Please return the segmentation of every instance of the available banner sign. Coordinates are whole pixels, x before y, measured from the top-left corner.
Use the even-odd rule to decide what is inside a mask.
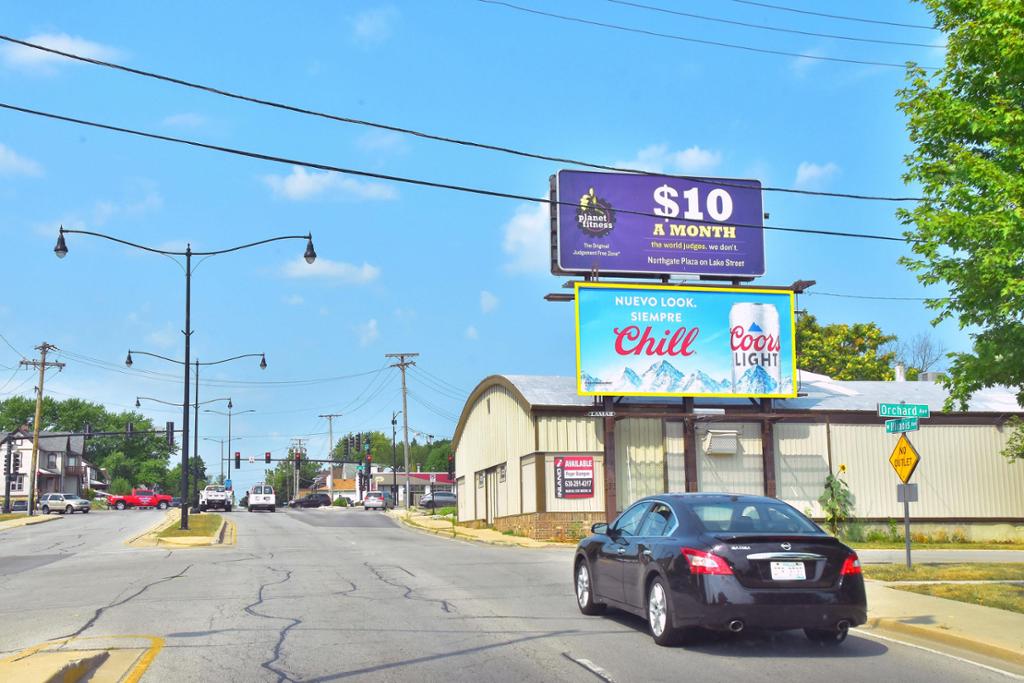
[[[701,179],[622,173],[605,173],[562,170],[554,180],[557,208],[553,229],[556,246],[552,262],[553,274],[592,273],[595,269],[604,275],[632,275],[691,274],[757,278],[765,273],[762,194],[759,180]]]
[[[594,494],[594,461],[592,456],[572,456],[554,458],[555,480],[555,497],[559,499],[592,498]]]
[[[577,283],[575,293],[577,350],[577,386],[579,395],[659,396],[668,397],[694,396],[770,398],[796,397],[796,380],[794,296],[792,291],[747,288],[681,287],[599,283]]]

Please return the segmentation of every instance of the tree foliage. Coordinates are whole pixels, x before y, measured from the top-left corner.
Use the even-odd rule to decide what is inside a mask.
[[[899,93],[899,107],[904,113],[914,151],[907,156],[906,182],[920,185],[924,200],[899,213],[914,254],[901,260],[924,285],[944,285],[949,295],[927,302],[937,314],[934,322],[953,318],[972,335],[972,351],[952,354],[945,384],[951,395],[946,407],[965,409],[971,394],[987,386],[1002,385],[1018,388],[1018,401],[1024,406],[1024,149],[1024,4],[1017,0],[920,0],[933,12],[937,26],[948,36],[945,66],[933,75],[913,65],[908,69],[907,84]]]
[[[896,340],[896,335],[887,335],[874,323],[834,324],[820,325],[814,315],[804,314],[797,321],[798,366],[807,371],[826,375],[839,380],[886,380],[894,378],[891,366],[896,356],[894,351],[884,349]]]

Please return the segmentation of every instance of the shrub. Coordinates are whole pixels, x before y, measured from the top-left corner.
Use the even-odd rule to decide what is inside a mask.
[[[349,507],[349,501],[345,496],[341,496],[333,501],[332,505],[339,507]]]
[[[823,494],[817,499],[824,511],[824,522],[833,536],[837,536],[842,526],[853,517],[854,498],[847,483],[839,477],[846,472],[846,466],[841,464],[836,475],[830,474],[826,477]]]
[[[843,536],[845,540],[855,543],[865,542],[867,533],[863,524],[856,522],[849,522],[843,530]]]
[[[82,497],[87,500],[93,500],[96,496],[96,492],[92,489],[87,487],[83,489]]]
[[[446,516],[452,516],[456,514],[456,508],[452,506],[447,507],[437,508],[434,512],[435,515]]]
[[[898,530],[898,526],[896,520],[892,519],[887,519],[888,535],[888,540],[895,542],[901,540],[901,537]]]
[[[126,478],[115,478],[110,482],[109,493],[117,495],[122,495],[130,493],[131,489],[131,484]]]

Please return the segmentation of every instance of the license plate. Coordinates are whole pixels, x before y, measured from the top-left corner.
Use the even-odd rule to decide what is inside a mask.
[[[806,580],[806,575],[805,566],[803,562],[774,562],[770,562],[771,576],[772,580],[781,581]]]

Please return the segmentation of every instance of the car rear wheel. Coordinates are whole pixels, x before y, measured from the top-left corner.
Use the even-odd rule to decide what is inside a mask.
[[[168,506],[166,501],[162,501],[157,505],[158,509],[163,510],[165,510]]]
[[[269,509],[271,513],[272,513],[276,512],[276,508],[275,506],[271,506]]]
[[[65,513],[68,514],[73,514],[74,510],[73,506],[69,505],[65,507]]]
[[[675,644],[680,639],[680,631],[672,626],[673,618],[671,602],[662,579],[658,577],[651,582],[648,591],[647,607],[648,621],[654,641],[659,645],[666,646]]]
[[[847,637],[849,629],[847,625],[833,629],[804,629],[806,637],[811,641],[834,646],[842,643]]]
[[[576,570],[575,585],[575,589],[578,607],[583,614],[588,615],[597,615],[603,613],[606,609],[606,605],[595,602],[590,574],[588,565],[585,560],[581,560],[578,564]]]

